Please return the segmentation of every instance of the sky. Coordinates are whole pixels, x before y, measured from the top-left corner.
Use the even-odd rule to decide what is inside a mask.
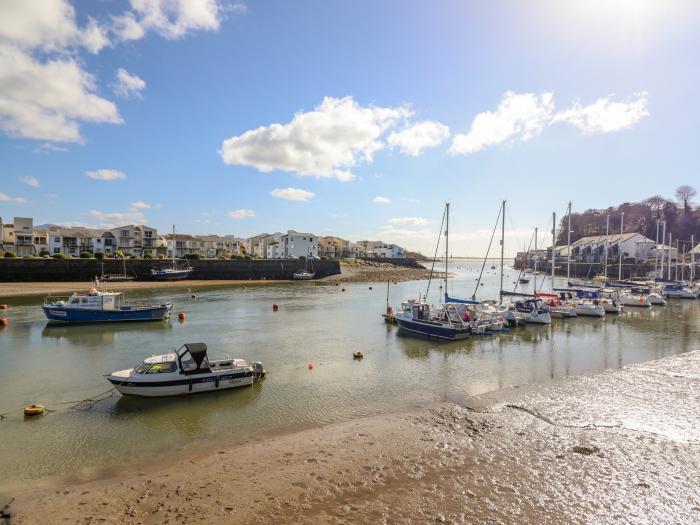
[[[502,199],[507,201],[505,250],[511,256],[526,243],[537,225],[544,245],[551,240],[551,212],[561,218],[570,199],[575,211],[641,200],[657,193],[670,198],[678,185],[697,183],[700,57],[700,2],[680,0],[460,1],[322,1],[132,0],[128,1],[2,0],[0,8],[0,214],[6,222],[15,216],[32,217],[36,223],[108,227],[141,222],[168,232],[174,223],[182,233],[246,236],[290,229],[353,239],[380,239],[428,254],[434,251],[445,201],[451,202],[450,241],[453,255],[484,256]]]

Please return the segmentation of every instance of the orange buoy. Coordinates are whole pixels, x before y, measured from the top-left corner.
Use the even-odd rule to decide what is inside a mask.
[[[0,304],[0,310],[8,310],[9,308],[10,307],[6,304]]]
[[[308,364],[307,362],[307,366],[308,370],[312,370],[313,369],[313,365],[310,361]]]
[[[0,326],[4,327],[8,325],[8,320],[5,318],[0,318]]]
[[[181,322],[182,321],[186,319],[186,313],[184,312],[179,312],[178,314],[178,318]]]
[[[277,304],[273,304],[272,307],[273,311],[278,311],[279,307],[279,305]]]
[[[31,404],[24,408],[23,411],[26,416],[34,416],[43,414],[44,410],[44,405],[38,404]]]

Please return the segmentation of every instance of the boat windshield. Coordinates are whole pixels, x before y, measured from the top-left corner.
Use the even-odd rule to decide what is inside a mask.
[[[173,373],[177,371],[177,366],[175,362],[169,361],[168,362],[154,363],[142,363],[135,368],[135,372],[141,374]]]

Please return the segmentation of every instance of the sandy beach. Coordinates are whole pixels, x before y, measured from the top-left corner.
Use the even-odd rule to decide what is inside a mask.
[[[150,464],[128,465],[93,476],[54,479],[2,496],[13,523],[419,523],[693,523],[700,520],[700,454],[700,414],[700,350],[682,355],[525,388],[512,388],[453,402],[267,436],[257,436],[244,443],[199,442]]]

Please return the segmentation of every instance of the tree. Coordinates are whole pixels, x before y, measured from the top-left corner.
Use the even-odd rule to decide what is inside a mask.
[[[688,185],[680,185],[675,191],[675,197],[683,206],[685,214],[690,211],[691,202],[692,198],[697,195],[697,191],[692,187]]]

